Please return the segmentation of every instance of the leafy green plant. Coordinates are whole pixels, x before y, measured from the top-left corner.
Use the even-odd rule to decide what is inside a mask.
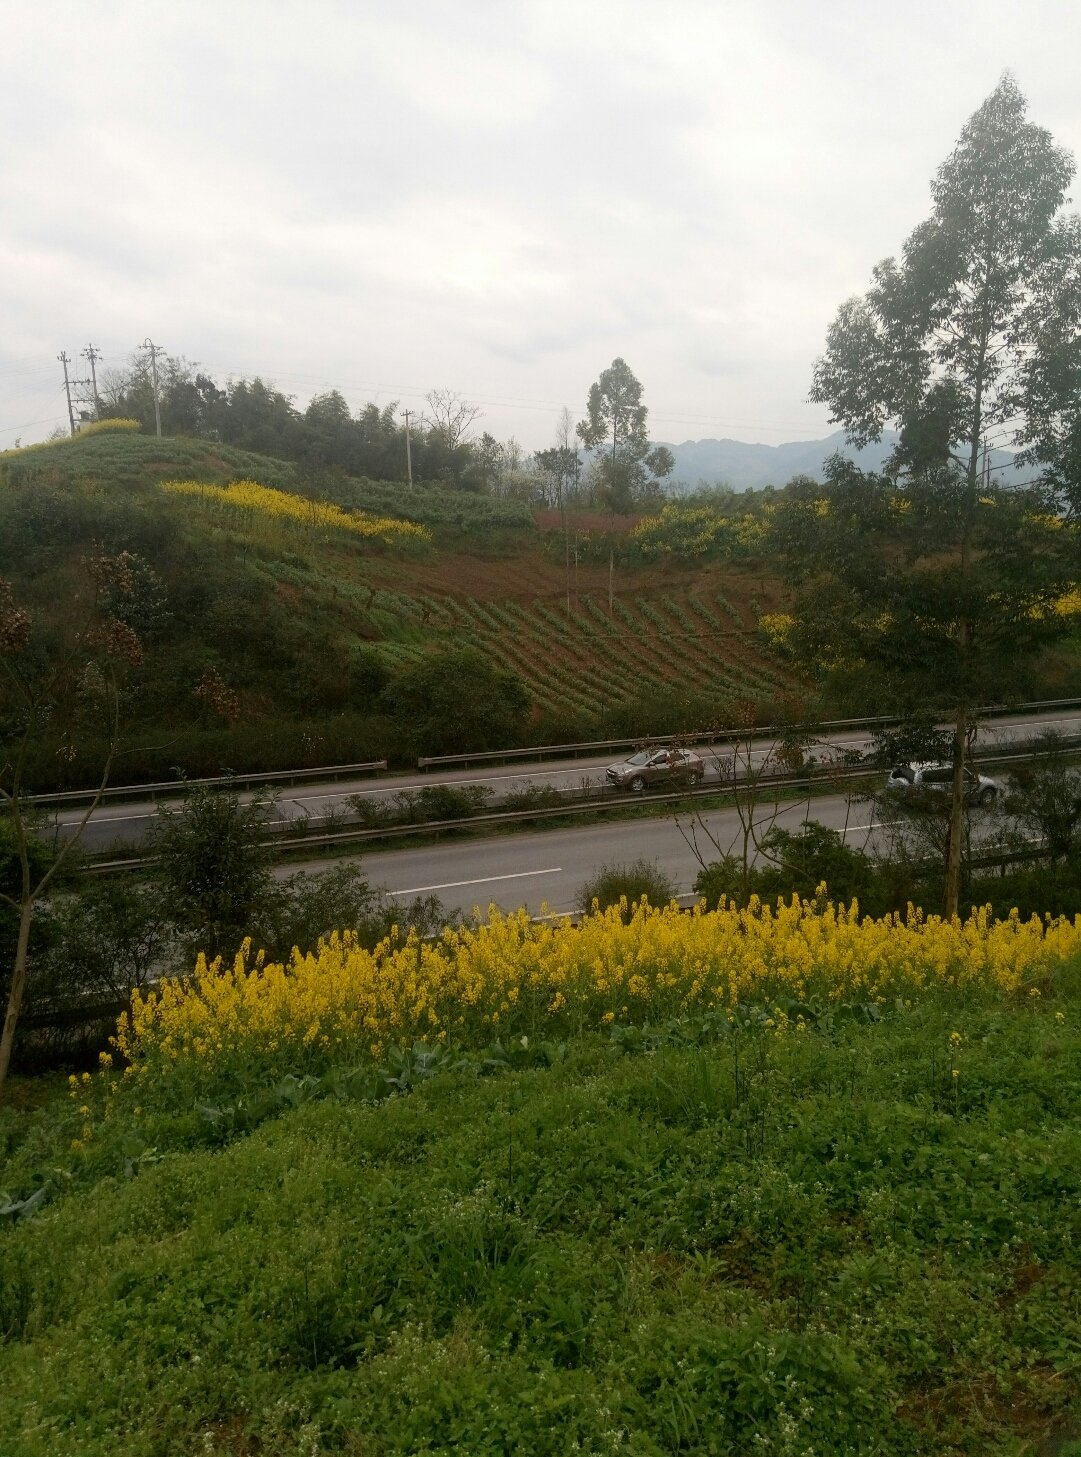
[[[564,794],[552,785],[532,783],[521,789],[515,790],[504,796],[500,807],[507,812],[521,812],[537,809],[559,808],[564,802]]]
[[[589,914],[595,902],[602,911],[626,899],[628,917],[634,906],[644,898],[654,907],[666,905],[676,892],[670,877],[654,862],[642,858],[633,862],[601,866],[594,875],[579,888],[576,897],[577,908],[583,914]]]
[[[273,815],[273,800],[259,793],[245,802],[237,791],[198,785],[191,787],[180,810],[164,810],[152,841],[158,879],[178,924],[184,926],[189,952],[203,951],[210,957],[232,954],[257,918],[265,911],[272,893],[271,852],[267,843],[267,829]]]

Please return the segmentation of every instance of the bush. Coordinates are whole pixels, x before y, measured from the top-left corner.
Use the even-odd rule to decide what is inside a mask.
[[[86,878],[74,894],[55,899],[46,918],[48,946],[34,962],[32,988],[34,1006],[64,1004],[78,999],[123,1001],[133,987],[143,987],[164,972],[174,972],[180,935],[172,914],[171,903],[161,887],[123,876]]]
[[[272,802],[260,795],[244,803],[235,790],[196,786],[190,790],[181,811],[165,811],[151,843],[158,862],[158,877],[176,922],[184,928],[186,949],[192,954],[201,950],[211,957],[232,954],[257,922],[271,914],[276,893],[270,869],[271,853],[265,842],[267,825],[272,813]]]
[[[601,911],[619,904],[625,897],[627,904],[622,917],[628,922],[634,906],[644,897],[652,907],[662,907],[672,900],[675,893],[675,884],[655,861],[640,859],[630,864],[602,866],[594,876],[580,887],[576,899],[577,909],[584,915],[591,914],[595,902]]]
[[[743,905],[752,893],[767,901],[796,894],[805,899],[814,897],[819,884],[826,883],[831,900],[841,903],[874,898],[877,913],[883,913],[892,906],[878,906],[888,879],[865,854],[848,846],[838,831],[809,821],[797,833],[774,827],[763,838],[760,845],[761,861],[745,870],[741,859],[731,854],[701,869],[694,886],[712,910],[718,906],[722,895],[731,903]]]
[[[545,784],[531,784],[526,787],[509,793],[502,802],[501,808],[507,812],[527,812],[531,810],[560,808],[565,803],[565,795],[553,786]]]
[[[316,950],[320,941],[336,931],[356,931],[363,946],[373,947],[387,934],[395,917],[379,891],[370,885],[357,862],[351,862],[318,873],[298,872],[274,886],[254,924],[249,928],[254,943],[266,951],[269,959],[288,961],[295,947],[303,954]]]
[[[849,847],[839,832],[815,822],[807,822],[797,833],[775,827],[766,834],[761,845],[762,854],[769,863],[756,869],[757,888],[763,899],[796,893],[805,898],[813,896],[818,886],[825,881],[833,900],[846,903],[865,894],[874,875],[874,866],[866,855]]]
[[[737,856],[729,854],[704,866],[699,872],[694,883],[694,891],[703,898],[708,908],[713,910],[718,908],[723,897],[730,904],[742,905],[750,894],[756,890],[754,867],[745,871],[742,860]]]
[[[415,794],[404,792],[396,797],[402,803],[407,823],[420,823],[469,818],[485,812],[493,791],[485,785],[428,785]]]
[[[526,688],[519,678],[494,666],[487,656],[473,647],[440,651],[406,670],[384,689],[380,703],[422,754],[450,755],[514,745],[521,741],[526,727],[530,702]]]
[[[376,649],[362,647],[354,654],[349,667],[348,680],[350,698],[362,707],[374,702],[390,682],[391,674],[383,658]]]

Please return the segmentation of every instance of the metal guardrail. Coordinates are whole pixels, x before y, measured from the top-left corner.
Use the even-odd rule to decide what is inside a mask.
[[[833,730],[869,728],[901,722],[896,717],[880,716],[827,721],[813,726],[758,725],[746,728],[730,728],[691,735],[651,735],[559,745],[534,746],[443,756],[418,757],[417,768],[506,762],[525,759],[540,761],[612,752],[637,746],[646,741],[658,745],[671,743],[707,745],[787,733],[826,733]],[[305,782],[336,781],[342,778],[387,770],[387,759],[361,763],[151,783],[109,786],[99,793],[102,800],[177,797],[191,787],[270,787]],[[981,718],[1054,709],[1081,708],[1081,698],[1068,698],[1015,705],[988,705],[975,711]],[[93,800],[98,790],[71,790],[35,795],[32,802],[43,807],[84,804]]]
[[[835,730],[870,728],[901,723],[900,719],[891,715],[827,721],[814,725],[762,725],[745,728],[725,728],[698,734],[680,735],[650,735],[599,741],[475,752],[457,755],[427,756],[417,758],[418,769],[492,763],[502,763],[529,757],[538,761],[612,752],[634,747],[645,741],[654,744],[707,745],[788,733],[798,735],[812,731],[819,735]],[[1081,697],[1014,705],[988,705],[975,710],[976,716],[985,718],[1060,708],[1081,708]]]
[[[83,790],[61,791],[33,796],[33,803],[38,806],[53,806],[74,805],[91,801],[96,797],[106,800],[176,797],[193,788],[252,787],[294,784],[299,781],[332,780],[386,770],[389,762],[383,759],[363,763],[247,774],[238,774],[146,784],[132,784],[107,787],[103,790]]]
[[[329,849],[389,839],[405,839],[419,835],[433,835],[461,829],[491,827],[588,814],[604,815],[640,808],[643,804],[656,805],[679,803],[698,798],[734,797],[747,783],[722,783],[714,781],[686,787],[676,792],[634,795],[600,786],[597,795],[588,790],[556,791],[566,796],[566,803],[548,807],[492,812],[453,819],[439,819],[399,825],[367,826],[289,837],[290,821],[282,821],[266,843],[277,851]],[[881,766],[862,767],[839,765],[811,765],[800,771],[766,775],[759,782],[759,787],[772,793],[793,790],[810,790],[817,785],[880,777],[884,771]],[[153,856],[90,863],[89,870],[100,874],[146,869],[154,864]],[[975,759],[983,765],[1026,762],[1037,756],[1023,749],[1013,752],[1001,752]]]

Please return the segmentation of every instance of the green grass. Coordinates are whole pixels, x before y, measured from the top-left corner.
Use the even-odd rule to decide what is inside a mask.
[[[82,1118],[63,1093],[36,1110],[0,1116],[1,1184],[16,1198],[47,1188],[45,1207],[0,1232],[0,1429],[5,1457],[177,1454],[604,1453],[1020,1454],[1071,1450],[1081,1386],[1081,970],[1071,967],[1030,1007],[974,998],[887,1009],[878,1023],[835,1019],[777,1038],[751,1008],[739,1033],[703,1021],[586,1040],[446,1070],[420,1055],[389,1068],[411,1092],[374,1102],[370,1076],[249,1096],[251,1132],[224,1108],[136,1117],[129,1092],[83,1154],[69,1149]]]

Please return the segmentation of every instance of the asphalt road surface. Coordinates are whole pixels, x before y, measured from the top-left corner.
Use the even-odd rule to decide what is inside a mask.
[[[688,838],[691,818],[664,817],[447,842],[418,848],[386,851],[359,856],[368,880],[404,903],[416,897],[435,895],[451,913],[485,912],[493,904],[506,912],[524,906],[532,915],[561,914],[575,910],[579,888],[602,866],[644,860],[654,861],[672,878],[678,894],[691,892],[700,867]],[[868,806],[839,795],[784,804],[775,823],[795,832],[808,816],[842,832],[849,844],[862,848],[874,834]],[[707,860],[716,859],[734,843],[741,829],[736,811],[724,808],[701,816],[719,849],[698,829],[699,843]],[[279,867],[281,875],[300,868],[312,870],[341,861],[306,862],[303,867]]]
[[[274,808],[279,819],[305,821],[314,829],[326,824],[328,818],[348,812],[354,796],[374,801],[387,800],[403,790],[417,790],[438,784],[455,786],[478,785],[491,789],[493,809],[508,793],[534,785],[549,785],[565,791],[605,783],[604,769],[614,761],[611,754],[591,758],[466,769],[446,769],[423,774],[417,772],[282,789]],[[177,807],[166,802],[147,800],[103,804],[92,816],[81,841],[88,851],[95,852],[123,846],[141,846],[151,834],[163,807]],[[1035,714],[1006,717],[985,723],[980,727],[976,751],[985,754],[1051,728],[1065,735],[1081,735],[1081,715],[1075,710],[1050,710]],[[835,733],[811,751],[821,757],[869,747],[870,737],[865,731]],[[55,817],[60,834],[71,834],[83,816],[79,810],[65,809]],[[719,777],[712,750],[702,748],[707,781]],[[773,747],[763,740],[752,747],[750,760],[757,764]],[[632,830],[622,829],[624,835],[638,836],[638,825]],[[497,842],[505,847],[509,840],[502,838]]]

